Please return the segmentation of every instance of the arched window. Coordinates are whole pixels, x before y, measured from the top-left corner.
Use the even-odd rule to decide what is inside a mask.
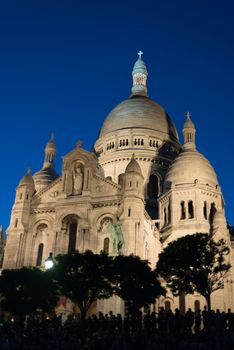
[[[169,203],[168,208],[168,224],[172,223],[171,222],[171,207]]]
[[[168,224],[167,223],[167,215],[166,208],[164,208],[164,225]]]
[[[205,200],[203,208],[203,214],[205,219],[207,220],[207,203]]]
[[[18,218],[16,218],[15,221],[14,227],[17,228],[18,224]]]
[[[41,266],[42,264],[43,250],[44,246],[43,243],[40,243],[38,247],[38,251],[37,258],[36,266]]]
[[[194,305],[194,310],[196,314],[200,309],[200,301],[199,300],[195,300]]]
[[[189,201],[188,204],[188,218],[190,219],[194,218],[194,212],[193,201]]]
[[[131,208],[129,208],[128,211],[128,217],[132,216],[131,215]]]
[[[21,200],[23,196],[23,194],[21,192],[20,195],[19,199]]]
[[[104,239],[103,245],[103,249],[104,253],[109,254],[109,238],[108,237]]]
[[[164,304],[165,306],[165,310],[168,311],[172,308],[171,307],[170,301],[166,300]]]
[[[77,222],[71,222],[69,225],[69,238],[68,249],[68,253],[72,253],[75,252],[76,248],[76,244],[77,228]]]
[[[157,198],[159,194],[159,181],[158,176],[154,175],[150,175],[149,182],[147,186],[147,194],[150,199],[157,199]]]
[[[186,218],[185,203],[183,200],[180,204],[181,212],[180,219],[183,220]]]
[[[214,223],[213,222],[214,216],[216,211],[215,204],[216,203],[211,203],[210,213],[209,218],[210,224]]]

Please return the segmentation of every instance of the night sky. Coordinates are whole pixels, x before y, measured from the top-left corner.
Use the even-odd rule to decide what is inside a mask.
[[[234,193],[233,176],[234,172],[233,149],[234,124],[233,120],[234,98],[234,1],[200,0],[143,0],[110,0],[64,1],[42,0],[18,1],[6,0],[0,2],[0,107],[1,129],[0,144],[1,160],[0,183],[0,222],[5,230],[9,223],[11,210],[14,200],[16,186],[29,167],[33,173],[41,168],[44,157],[44,148],[50,137],[51,131],[55,133],[57,148],[56,169],[61,174],[61,157],[74,148],[78,139],[84,140],[84,149],[90,150],[95,141],[104,119],[117,104],[129,96],[132,83],[131,72],[139,50],[144,52],[143,58],[148,68],[148,95],[164,107],[174,121],[180,136],[180,141],[183,140],[181,131],[186,113],[190,112],[197,129],[196,140],[198,150],[208,158],[216,170],[226,203],[226,214],[229,222],[234,225],[234,214],[233,205]]]

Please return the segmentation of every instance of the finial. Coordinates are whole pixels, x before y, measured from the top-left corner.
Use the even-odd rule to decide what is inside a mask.
[[[186,115],[187,119],[190,119],[191,117],[189,110]]]
[[[51,134],[51,140],[54,140],[54,136],[55,136],[53,131]]]
[[[139,57],[140,60],[141,58],[141,57],[143,54],[144,53],[140,50],[138,53]]]
[[[27,175],[31,175],[31,170],[29,166],[27,170]]]
[[[76,145],[78,146],[76,147],[82,148],[83,142],[82,140],[78,140]]]
[[[135,153],[133,153],[132,156],[131,160],[132,158],[132,160],[135,159]]]

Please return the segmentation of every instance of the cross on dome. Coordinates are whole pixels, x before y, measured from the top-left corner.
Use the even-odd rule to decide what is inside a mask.
[[[190,120],[191,116],[189,110],[186,115],[188,120],[189,118]]]
[[[144,53],[140,50],[138,53],[139,57],[140,60],[141,58],[141,57],[143,54]]]

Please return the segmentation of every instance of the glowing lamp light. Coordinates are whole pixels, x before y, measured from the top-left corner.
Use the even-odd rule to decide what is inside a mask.
[[[45,268],[46,270],[51,269],[54,265],[54,263],[52,254],[51,252],[49,256],[45,261]]]

